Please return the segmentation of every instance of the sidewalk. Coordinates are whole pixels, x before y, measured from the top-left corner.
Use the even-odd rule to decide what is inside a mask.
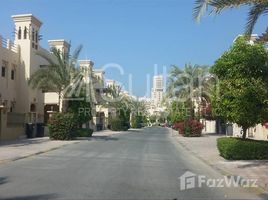
[[[1,141],[0,144],[0,164],[1,164],[21,159],[35,155],[39,154],[59,148],[69,144],[77,143],[80,142],[76,140],[72,141],[60,141],[50,140],[47,136],[42,138],[25,139],[21,139],[10,141]]]
[[[9,141],[0,141],[0,164],[2,164],[21,159],[29,157],[35,155],[43,153],[60,148],[69,144],[73,144],[81,142],[81,141],[87,139],[87,140],[90,138],[77,138],[77,140],[66,141],[50,140],[49,137],[41,137],[43,138],[21,139]],[[105,138],[109,138],[114,135],[118,134],[122,134],[124,132],[119,132],[108,130],[104,130],[102,131],[94,132],[92,138],[89,139],[97,139],[100,137]]]
[[[257,184],[264,190],[268,191],[268,160],[231,161],[226,160],[220,156],[217,148],[217,144],[216,140],[220,137],[225,137],[221,135],[207,135],[205,134],[201,137],[195,137],[191,138],[183,137],[179,135],[174,131],[170,130],[173,138],[185,148],[192,153],[197,157],[202,160],[209,165],[220,172],[225,175],[229,175],[240,176],[247,179],[258,179]]]

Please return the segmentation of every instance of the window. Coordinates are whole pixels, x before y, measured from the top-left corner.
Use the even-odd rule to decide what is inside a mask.
[[[13,70],[15,69],[11,70],[11,80],[14,80],[15,78],[15,70]]]
[[[35,32],[33,28],[32,30],[32,41],[36,40],[35,39]]]
[[[3,76],[1,77],[5,77],[6,71],[6,67],[2,66],[1,74]]]
[[[5,77],[6,76],[8,64],[6,60],[5,62],[3,59],[2,63],[1,74],[2,77]]]
[[[22,35],[21,31],[21,27],[19,27],[18,34],[18,38],[20,41],[21,37],[21,33]]]
[[[35,39],[36,41],[34,42],[38,43],[38,31],[36,31]]]
[[[30,112],[36,112],[36,105],[32,103],[30,106]]]
[[[24,32],[24,39],[27,39],[27,29],[25,25]]]

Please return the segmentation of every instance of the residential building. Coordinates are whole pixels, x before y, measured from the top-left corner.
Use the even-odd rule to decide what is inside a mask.
[[[0,37],[0,58],[1,66],[0,89],[0,140],[17,138],[25,133],[25,123],[42,123],[44,119],[44,94],[40,91],[31,89],[28,85],[28,80],[31,75],[42,66],[48,64],[45,60],[36,55],[36,51],[48,52],[39,45],[40,33],[42,22],[30,14],[16,15],[12,16],[15,27],[15,38],[13,43],[11,40]]]
[[[59,101],[59,95],[55,92],[48,92],[44,93],[44,123],[47,124],[48,120],[52,113],[59,112],[62,108],[59,107],[63,105],[62,101],[60,104]],[[63,39],[58,39],[54,40],[48,40],[48,43],[50,48],[54,48],[61,51],[64,55],[67,55],[69,53],[70,45],[70,44]],[[60,100],[63,101],[63,99]]]
[[[44,93],[38,89],[33,89],[28,85],[28,81],[31,75],[41,68],[46,67],[49,63],[43,58],[36,53],[38,52],[53,57],[50,51],[45,49],[40,46],[39,42],[41,38],[40,33],[42,22],[37,18],[31,14],[24,14],[22,15],[16,15],[12,16],[15,28],[15,38],[13,42],[0,36],[0,61],[1,65],[0,78],[0,140],[15,139],[21,137],[25,137],[26,128],[26,124],[33,124],[36,132],[36,125],[39,124],[47,123],[51,114],[60,110],[60,106],[58,94],[54,92],[48,92]],[[86,83],[87,91],[89,91],[90,101],[92,108],[93,120],[87,124],[95,130],[104,129],[108,127],[108,118],[114,114],[116,110],[103,106],[102,98],[106,91],[105,72],[99,69],[93,69],[94,63],[89,60],[79,60],[78,63],[81,69],[84,74],[82,83]],[[69,53],[70,45],[65,39],[48,40],[49,46],[58,49],[67,55]]]
[[[107,87],[112,86],[112,84],[116,84],[114,80],[105,80],[105,72],[101,69],[97,69],[93,70],[94,77],[96,77],[97,83],[94,85],[96,98],[96,104],[94,109],[93,107],[93,118],[92,122],[93,124],[92,128],[96,131],[105,129],[110,128],[110,123],[109,119],[113,116],[115,115],[116,111],[114,108],[111,108],[107,106],[106,98],[107,92],[108,92]]]

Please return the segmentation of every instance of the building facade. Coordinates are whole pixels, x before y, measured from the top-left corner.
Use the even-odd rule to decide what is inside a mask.
[[[164,82],[163,75],[157,75],[159,76],[154,76],[153,79],[153,87],[151,93],[151,98],[152,102],[155,107],[161,107],[162,102],[164,95]]]
[[[26,124],[39,124],[46,123],[51,115],[60,110],[60,106],[58,94],[54,92],[48,92],[44,93],[39,90],[31,88],[28,83],[29,77],[39,69],[48,65],[48,62],[37,54],[45,54],[52,57],[50,50],[45,49],[40,46],[39,42],[41,38],[40,33],[40,29],[42,25],[41,21],[31,14],[24,14],[22,15],[16,15],[12,16],[15,28],[15,38],[13,42],[0,36],[0,61],[1,65],[0,84],[0,140],[4,140],[15,139],[21,137],[25,137]],[[103,107],[102,96],[106,91],[105,72],[100,69],[94,69],[94,63],[89,60],[79,60],[78,64],[81,70],[84,74],[82,81],[87,85],[90,93],[93,119],[87,125],[96,130],[106,129],[109,125],[108,118],[113,115],[115,109]],[[67,54],[69,54],[70,44],[63,39],[48,40],[49,48],[53,47]],[[109,81],[107,84],[111,84]]]
[[[0,140],[17,138],[25,133],[25,123],[42,123],[44,119],[44,94],[40,91],[31,89],[28,85],[28,80],[32,74],[42,66],[48,64],[45,60],[36,55],[36,51],[48,52],[40,46],[39,43],[40,36],[39,34],[42,22],[32,15],[31,14],[17,15],[12,16],[15,27],[15,38],[13,42],[0,36],[0,58],[1,66],[0,89]]]

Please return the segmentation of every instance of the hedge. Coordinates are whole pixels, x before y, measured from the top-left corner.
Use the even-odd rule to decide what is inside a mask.
[[[133,117],[132,115],[131,126],[133,128],[142,128],[142,125],[143,121],[142,116],[138,116],[140,115],[136,116],[134,115]]]
[[[49,120],[48,126],[49,128],[49,135],[51,139],[60,140],[70,140],[75,138],[74,131],[77,125],[77,120],[74,114],[70,113],[54,113]]]
[[[112,119],[111,122],[111,130],[116,131],[127,131],[129,128],[129,123],[126,122],[122,119],[118,117],[116,117]]]
[[[217,141],[217,146],[221,156],[229,160],[259,160],[268,159],[268,141],[260,141],[248,139],[242,140],[244,139],[238,138],[218,138]]]

